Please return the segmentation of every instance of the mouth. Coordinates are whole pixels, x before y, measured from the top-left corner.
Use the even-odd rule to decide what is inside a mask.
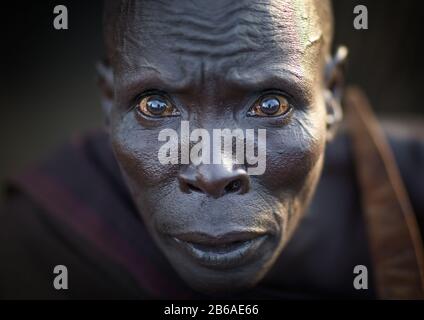
[[[267,238],[267,234],[250,232],[232,232],[217,236],[213,236],[202,233],[187,233],[178,235],[173,237],[174,243],[186,254],[196,262],[205,267],[213,269],[230,269],[239,267],[252,261]]]

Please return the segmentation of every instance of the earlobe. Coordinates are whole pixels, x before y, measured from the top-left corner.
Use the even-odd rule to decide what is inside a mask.
[[[101,103],[103,111],[106,119],[106,123],[108,126],[114,99],[114,92],[113,87],[114,89],[113,73],[112,69],[107,61],[100,61],[96,64],[97,78],[97,83],[100,90],[101,96]]]
[[[327,140],[330,141],[336,136],[339,126],[343,119],[343,112],[340,101],[336,99],[333,94],[330,90],[325,90],[324,94],[326,110],[326,116],[327,136]]]
[[[344,68],[346,63],[348,52],[347,48],[343,46],[339,46],[334,56],[332,56],[327,63],[325,73],[325,90],[324,95],[327,117],[327,140],[331,141],[335,136],[339,126],[342,121],[343,115],[341,104],[344,86]]]

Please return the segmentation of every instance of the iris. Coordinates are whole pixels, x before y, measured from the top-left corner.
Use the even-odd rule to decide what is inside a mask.
[[[159,97],[151,97],[146,103],[146,104],[148,111],[155,115],[160,115],[165,112],[165,111],[167,108],[167,102]]]
[[[268,115],[272,115],[276,113],[279,110],[280,106],[280,101],[275,97],[270,97],[263,99],[260,104],[260,108],[262,112]]]

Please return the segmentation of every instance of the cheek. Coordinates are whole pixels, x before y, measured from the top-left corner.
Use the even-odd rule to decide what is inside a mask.
[[[176,173],[177,167],[169,165],[163,166],[158,159],[158,153],[160,146],[156,130],[149,129],[145,129],[139,125],[133,113],[128,113],[121,119],[114,119],[111,124],[111,140],[115,156],[121,168],[128,185],[137,203],[141,203],[145,206],[161,196],[158,191],[167,189],[163,186],[169,185]]]
[[[300,219],[305,211],[314,192],[321,173],[326,139],[326,135],[325,114],[318,112],[309,116],[308,118],[293,117],[292,122],[287,126],[278,130],[267,138],[268,147],[267,162],[267,169],[265,174],[262,178],[268,189],[280,203],[284,207],[282,221],[283,237],[282,245],[284,245],[292,235]]]
[[[305,185],[312,174],[317,174],[313,171],[320,171],[320,166],[316,164],[321,159],[324,152],[325,144],[325,122],[322,114],[318,112],[308,117],[294,117],[289,125],[274,132],[267,138],[268,147],[267,160],[267,168],[264,177],[271,190],[294,196],[298,195],[304,188]]]

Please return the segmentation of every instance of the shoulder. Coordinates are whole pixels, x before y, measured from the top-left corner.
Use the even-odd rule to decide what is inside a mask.
[[[75,137],[55,150],[45,159],[21,172],[20,174],[9,179],[7,188],[24,194],[41,207],[49,211],[59,212],[70,211],[77,211],[77,208],[88,207],[101,211],[114,206],[124,205],[128,200],[126,190],[106,134],[100,130],[88,134]]]
[[[424,119],[418,116],[410,117],[400,115],[395,118],[391,118],[387,117],[378,119],[395,160],[409,199],[415,214],[421,234],[424,234],[424,133]],[[321,186],[329,186],[333,185],[333,188],[327,187],[331,195],[336,191],[340,194],[345,194],[348,199],[352,200],[351,203],[356,203],[359,199],[361,192],[357,179],[357,166],[353,152],[353,147],[348,131],[343,129],[333,142],[328,145],[326,153],[326,157]]]
[[[417,117],[402,117],[397,119],[386,118],[381,121],[397,163],[399,169],[411,202],[417,217],[418,223],[422,232],[424,231],[424,141],[424,120]]]
[[[404,183],[412,202],[417,215],[424,216],[424,199],[423,195],[424,183],[424,118],[414,117],[399,117],[396,119],[387,117],[380,119],[380,123],[395,159]],[[337,177],[343,177],[348,175],[350,179],[355,179],[355,163],[349,133],[344,129],[338,137],[328,145],[326,153],[326,160],[324,168],[324,178],[330,175]]]
[[[129,297],[137,296],[139,292],[132,284],[132,277],[124,275],[120,266],[109,256],[97,248],[96,243],[86,236],[82,227],[87,225],[87,231],[95,232],[94,225],[97,208],[94,207],[100,198],[106,199],[105,206],[110,205],[113,211],[115,201],[120,202],[97,186],[111,184],[108,164],[103,161],[96,163],[100,155],[109,151],[101,146],[103,139],[98,136],[90,136],[64,145],[54,152],[44,161],[26,170],[21,174],[9,180],[7,184],[4,202],[0,207],[0,278],[0,294],[2,298],[52,298]],[[70,275],[69,290],[54,290],[53,283],[55,276],[53,272],[56,265],[65,265]]]
[[[76,139],[62,147],[44,161],[11,180],[9,184],[9,195],[3,208],[0,208],[0,234],[10,240],[0,242],[0,261],[8,261],[0,266],[0,285],[8,281],[10,291],[1,290],[0,294],[8,297],[43,298],[52,296],[62,298],[61,294],[52,289],[52,272],[55,265],[66,265],[72,275],[74,290],[66,290],[66,297],[77,298],[144,298],[158,296],[182,296],[187,294],[186,288],[181,285],[179,281],[173,281],[174,285],[170,286],[171,280],[175,280],[175,274],[163,256],[156,248],[135,208],[117,165],[107,136],[103,133],[96,133]],[[27,282],[21,280],[25,274],[31,274],[31,280]],[[26,283],[34,288],[30,291],[24,290]]]
[[[421,231],[424,232],[424,159],[424,118],[398,116],[396,119],[387,117],[379,119],[381,125],[394,157],[410,200],[416,215]],[[327,146],[326,159],[323,175],[324,180],[332,179],[339,182],[341,190],[348,189],[347,185],[351,186],[350,194],[354,191],[360,193],[356,180],[354,156],[348,132],[342,131],[340,135],[332,142]],[[346,183],[349,179],[350,183]]]

